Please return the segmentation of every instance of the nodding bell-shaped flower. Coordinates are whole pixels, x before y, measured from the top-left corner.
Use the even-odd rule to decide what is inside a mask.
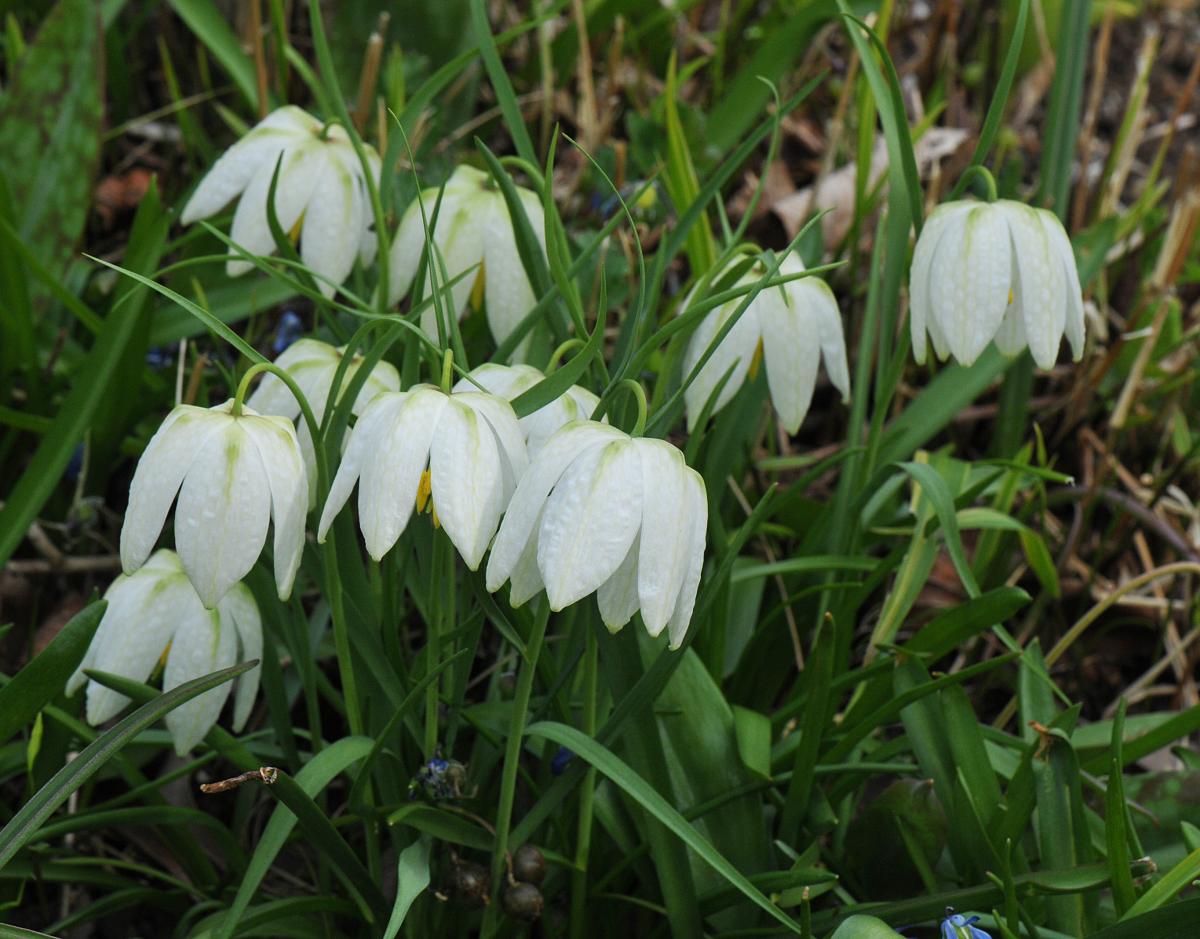
[[[357,254],[364,266],[372,263],[377,245],[370,202],[362,165],[343,126],[327,125],[296,106],[285,106],[272,112],[220,157],[198,186],[183,211],[181,221],[186,224],[214,215],[240,194],[230,236],[235,243],[254,255],[270,255],[276,247],[268,221],[267,200],[276,165],[281,156],[274,209],[282,230],[300,238],[300,256],[307,267],[323,277],[317,283],[327,297],[348,277]],[[374,181],[378,184],[381,163],[375,149],[363,144]],[[234,259],[227,263],[228,276],[239,276],[254,267],[249,261]]]
[[[126,574],[134,573],[152,552],[168,513],[178,494],[175,516],[175,546],[183,566],[205,608],[213,609],[225,594],[249,572],[265,545],[269,522],[274,521],[274,573],[280,599],[288,598],[302,555],[307,498],[306,474],[294,426],[284,417],[261,415],[246,407],[235,417],[232,399],[209,409],[182,404],[174,408],[150,441],[134,473],[120,541],[122,565]]]
[[[411,289],[425,245],[425,230],[421,210],[422,203],[434,244],[443,259],[449,281],[471,270],[451,287],[452,309],[462,319],[471,300],[485,299],[489,326],[495,340],[501,343],[533,308],[536,299],[519,254],[507,204],[488,173],[464,165],[457,168],[441,190],[441,202],[435,225],[432,217],[439,198],[439,189],[427,189],[407,208],[390,249],[389,304],[394,304]],[[539,197],[529,189],[516,187],[530,224],[545,255],[543,208]],[[435,314],[431,306],[422,315],[421,326],[429,336],[437,337]],[[431,293],[432,280],[427,264],[423,298]]]
[[[246,585],[237,583],[212,610],[204,607],[175,552],[161,549],[133,574],[118,577],[104,594],[108,605],[80,667],[67,683],[67,694],[72,694],[86,683],[86,718],[94,726],[115,717],[130,699],[85,677],[83,669],[101,670],[143,683],[166,653],[163,687],[166,692],[186,682],[245,661],[262,658],[261,614]],[[216,721],[233,686],[227,682],[196,697],[168,713],[165,720],[179,755],[184,755],[203,739]],[[244,726],[257,695],[260,669],[258,665],[236,678],[233,725],[236,732]]]
[[[330,526],[358,483],[359,524],[369,554],[377,561],[390,550],[404,531],[415,508],[420,512],[431,495],[435,523],[442,527],[471,570],[477,569],[528,459],[517,419],[507,400],[478,391],[447,393],[431,385],[417,385],[404,392],[384,392],[371,402],[355,424],[319,522],[318,540],[323,542]]]
[[[960,914],[954,914],[948,910],[946,918],[942,921],[940,931],[941,939],[992,939],[989,933],[974,926],[975,922],[979,921],[979,916],[964,917]]]
[[[841,318],[833,292],[823,280],[812,275],[759,291],[684,394],[690,432],[721,378],[732,367],[733,371],[716,399],[713,414],[728,403],[764,357],[771,400],[787,432],[795,435],[807,414],[815,388],[819,363],[822,357],[830,379],[845,400],[849,394],[850,382]],[[744,299],[738,297],[709,312],[691,336],[684,359],[684,376],[688,375]],[[803,273],[806,267],[794,253],[781,260],[778,275]],[[767,270],[759,261],[738,280],[738,287],[752,284],[761,279]],[[691,303],[695,290],[680,308],[683,313]]]
[[[575,420],[588,419],[599,403],[599,398],[591,392],[574,384],[564,394],[530,414],[519,419],[519,425],[526,442],[529,458],[533,459],[551,436],[564,425]],[[507,366],[489,362],[471,371],[468,376],[459,380],[452,389],[456,392],[481,388],[510,402],[543,380],[546,376],[537,368],[527,365]]]
[[[344,347],[337,348],[319,340],[304,338],[292,343],[274,362],[293,378],[307,401],[318,424],[323,420],[333,381],[344,354]],[[259,414],[276,415],[295,421],[302,416],[300,405],[286,384],[269,371],[245,403]],[[399,391],[400,378],[395,366],[381,360],[372,369],[353,404],[352,413],[357,417],[377,395],[386,391]],[[315,453],[311,433],[305,421],[300,420],[297,432],[308,481],[308,508],[315,507],[317,476]],[[339,401],[363,362],[363,356],[355,353],[345,370],[337,397]]]
[[[1060,221],[1052,212],[1007,199],[993,202],[957,201],[938,206],[928,217],[916,244],[910,275],[910,323],[914,357],[919,364],[925,361],[927,331],[940,360],[952,355],[961,365],[970,366],[993,340],[1003,354],[1013,356],[1027,346],[1040,369],[1054,366],[1064,332],[1077,362],[1084,352],[1084,318],[1081,289],[1071,243]]]
[[[486,574],[487,589],[494,592],[511,579],[510,602],[518,607],[545,586],[551,610],[558,611],[595,591],[603,623],[613,632],[623,627],[639,609],[648,632],[655,637],[667,628],[670,648],[680,647],[690,622],[702,568],[706,540],[707,504],[703,477],[686,465],[681,451],[665,441],[631,436],[613,427],[589,420],[568,424],[547,441],[518,485],[493,544]]]

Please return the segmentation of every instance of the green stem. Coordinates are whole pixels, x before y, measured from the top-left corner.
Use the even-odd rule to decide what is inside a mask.
[[[570,939],[583,939],[587,931],[586,906],[589,882],[588,863],[592,826],[596,769],[590,766],[583,779],[579,801],[575,866],[571,873]],[[597,703],[598,645],[594,629],[585,628],[586,641],[584,659],[582,730],[591,738],[595,737],[597,726]]]
[[[447,394],[451,392],[453,373],[453,351],[448,348],[443,353],[441,374],[440,379],[440,386],[442,391]]]
[[[991,203],[996,201],[998,197],[996,182],[990,171],[981,164],[969,166],[961,177],[960,184],[965,185],[967,181],[975,177],[980,177],[984,181],[987,202]]]
[[[509,836],[512,825],[512,814],[522,745],[534,677],[542,648],[550,613],[548,601],[543,598],[526,642],[525,660],[522,664],[512,705],[512,715],[506,744],[497,814],[492,870],[493,896],[498,898],[502,886],[509,846]],[[499,904],[494,900],[485,913],[483,936],[491,935],[496,927],[496,914]]]
[[[543,373],[548,376],[554,373],[558,367],[562,356],[572,349],[586,347],[586,342],[579,338],[571,338],[560,344],[552,353],[548,360]]]
[[[446,573],[453,565],[452,547],[447,536],[436,529],[433,533],[433,551],[430,596],[437,598],[447,579],[453,576]],[[439,739],[440,678],[427,685],[426,694],[424,745],[426,759],[435,757]],[[437,668],[442,656],[441,641],[443,633],[443,618],[447,612],[443,603],[439,601],[429,620],[426,653],[427,675]]]
[[[621,379],[619,386],[628,389],[634,396],[637,407],[637,417],[634,427],[630,433],[631,437],[639,437],[643,435],[647,418],[647,401],[645,392],[640,383],[631,378]]]

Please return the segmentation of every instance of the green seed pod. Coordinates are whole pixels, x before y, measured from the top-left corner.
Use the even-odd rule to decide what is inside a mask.
[[[544,899],[539,889],[531,883],[517,883],[506,888],[503,899],[504,908],[513,918],[529,923],[536,921],[542,914],[544,906]]]
[[[512,864],[512,872],[515,879],[522,882],[537,885],[543,881],[546,873],[546,863],[542,852],[534,845],[527,843],[521,845],[513,855]]]

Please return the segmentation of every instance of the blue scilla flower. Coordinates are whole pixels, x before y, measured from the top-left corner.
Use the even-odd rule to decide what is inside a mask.
[[[565,747],[560,746],[553,756],[550,765],[551,771],[554,776],[560,776],[567,768],[574,755],[573,751]]]
[[[991,939],[990,934],[983,930],[975,927],[973,924],[980,920],[979,916],[966,917],[960,914],[955,914],[948,910],[947,915],[941,924],[941,939]]]

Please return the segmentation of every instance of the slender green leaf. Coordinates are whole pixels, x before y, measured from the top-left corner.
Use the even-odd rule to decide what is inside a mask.
[[[29,841],[44,821],[130,740],[178,706],[210,689],[229,681],[257,665],[257,661],[250,661],[186,682],[143,705],[93,741],[73,760],[57,772],[12,818],[0,833],[0,870]]]
[[[542,721],[527,727],[527,734],[545,738],[568,748],[592,765],[683,841],[702,859],[744,895],[792,933],[800,934],[800,927],[769,900],[742,874],[732,865],[685,819],[625,763],[596,741],[574,728],[554,722]]]
[[[5,742],[22,728],[48,703],[62,692],[67,681],[79,665],[107,606],[106,601],[100,600],[90,604],[70,619],[48,646],[14,676],[0,691],[0,743]]]

